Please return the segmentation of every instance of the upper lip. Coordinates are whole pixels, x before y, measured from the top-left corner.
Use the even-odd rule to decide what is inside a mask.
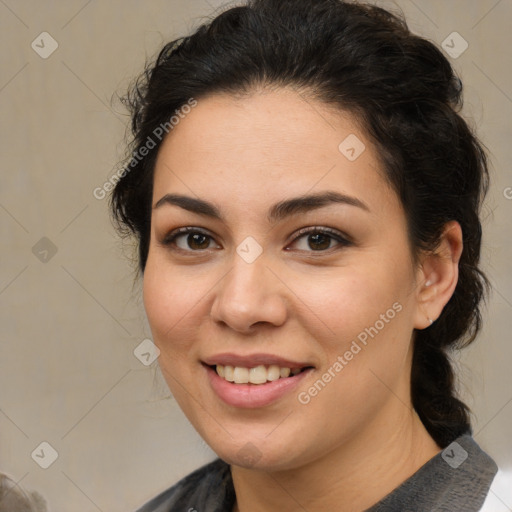
[[[259,353],[248,355],[242,355],[231,353],[222,353],[220,354],[214,355],[203,360],[203,363],[210,366],[217,365],[227,366],[226,365],[250,368],[262,365],[268,366],[272,365],[276,365],[282,368],[302,368],[312,366],[311,363],[295,361],[271,354]]]

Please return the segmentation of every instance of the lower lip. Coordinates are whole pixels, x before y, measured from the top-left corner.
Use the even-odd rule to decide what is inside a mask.
[[[297,375],[279,379],[265,384],[235,384],[227,381],[218,375],[215,370],[208,366],[205,366],[212,387],[215,392],[223,401],[229,405],[240,408],[257,408],[266,406],[275,402],[287,394],[292,392],[299,384],[312,370],[312,368],[303,371]]]

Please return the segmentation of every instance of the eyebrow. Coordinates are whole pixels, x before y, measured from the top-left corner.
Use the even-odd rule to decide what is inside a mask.
[[[369,207],[361,200],[352,196],[332,191],[327,191],[321,193],[306,195],[288,199],[279,202],[273,205],[269,210],[267,217],[270,223],[274,223],[284,219],[293,215],[304,213],[334,204],[342,204],[356,207],[370,213]],[[178,194],[166,194],[156,202],[153,209],[157,209],[166,204],[170,205],[174,205],[191,212],[218,220],[225,221],[219,209],[213,204],[204,200]]]

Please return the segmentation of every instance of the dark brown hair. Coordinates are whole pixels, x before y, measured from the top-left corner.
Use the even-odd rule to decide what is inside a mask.
[[[386,177],[400,198],[408,220],[409,234],[414,255],[435,249],[446,222],[456,220],[462,227],[464,248],[459,266],[459,280],[454,293],[438,320],[430,327],[415,333],[411,386],[413,406],[431,435],[442,448],[470,428],[468,408],[455,396],[454,376],[448,355],[450,348],[464,346],[472,342],[481,325],[480,304],[486,292],[487,280],[478,267],[481,242],[480,207],[488,186],[487,164],[484,149],[460,114],[462,103],[462,85],[445,56],[434,44],[411,33],[402,17],[375,6],[336,0],[249,0],[246,5],[229,9],[197,29],[192,35],[169,42],[138,79],[125,98],[132,116],[131,157],[111,197],[112,212],[120,230],[137,235],[140,270],[144,271],[149,248],[153,170],[161,139],[143,158],[140,151],[155,134],[155,130],[169,121],[170,117],[192,98],[197,99],[218,92],[241,95],[263,86],[287,86],[309,92],[310,97],[352,113],[360,122],[381,156]]]

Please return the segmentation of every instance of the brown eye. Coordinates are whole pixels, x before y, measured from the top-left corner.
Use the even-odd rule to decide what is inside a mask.
[[[186,241],[185,245],[192,249],[207,249],[210,243],[210,237],[201,233],[192,233],[185,236]],[[181,237],[177,237],[178,239]],[[179,242],[177,245],[179,246]]]
[[[332,240],[334,240],[329,236],[322,233],[317,233],[308,235],[308,245],[311,249],[316,250],[324,250],[329,248]]]
[[[214,239],[209,235],[191,227],[187,227],[183,228],[180,228],[168,234],[162,242],[163,245],[172,247],[173,246],[183,251],[193,252],[196,251],[201,251],[214,248],[220,248],[217,244],[212,245]]]
[[[300,230],[292,244],[296,250],[311,252],[325,252],[330,249],[347,247],[353,244],[343,235],[344,234],[330,228],[305,228]]]

